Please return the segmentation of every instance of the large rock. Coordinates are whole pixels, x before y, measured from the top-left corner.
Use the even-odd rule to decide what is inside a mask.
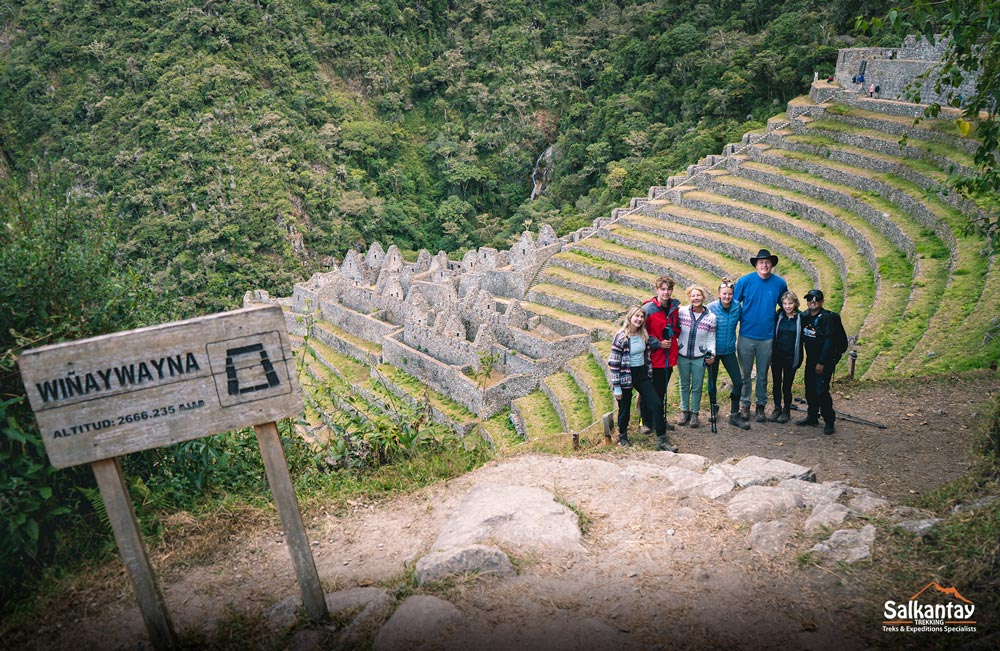
[[[751,486],[732,497],[727,507],[727,514],[730,518],[746,522],[759,522],[780,517],[787,513],[804,505],[803,499],[793,492],[775,487]]]
[[[811,482],[815,480],[815,472],[810,468],[780,460],[751,456],[743,459],[735,464],[718,464],[711,466],[729,477],[741,487],[758,486],[775,480],[792,479],[798,479]]]
[[[775,556],[783,552],[792,533],[792,529],[788,522],[780,521],[758,522],[754,524],[748,537],[748,542],[753,550],[766,556]]]
[[[779,483],[777,487],[794,492],[799,495],[807,506],[814,507],[819,504],[834,502],[845,492],[843,486],[833,483],[819,483],[797,479],[786,479]]]
[[[811,533],[826,527],[834,527],[839,525],[846,519],[850,512],[849,508],[844,505],[834,502],[826,502],[815,505],[811,514],[804,523],[803,528],[806,533]]]
[[[441,639],[446,637],[464,620],[461,612],[451,603],[433,596],[416,595],[408,598],[397,609],[379,632],[374,645],[375,651],[416,651],[439,648]]]
[[[417,562],[415,570],[417,579],[420,584],[439,579],[452,574],[466,574],[470,573],[489,574],[500,576],[514,576],[516,572],[508,557],[496,546],[473,545],[468,547],[445,550],[433,552],[423,557]]]
[[[730,493],[735,486],[733,480],[712,468],[704,473],[695,472],[681,467],[667,468],[664,474],[665,478],[670,482],[669,492],[677,495],[699,497],[710,499],[716,499]]]
[[[835,531],[827,540],[812,547],[811,551],[834,561],[853,563],[871,557],[871,547],[875,540],[876,528],[872,525],[867,525],[859,530],[851,529]]]
[[[539,488],[520,486],[486,486],[475,487],[466,495],[458,509],[445,523],[432,547],[433,550],[444,550],[472,545],[488,540],[522,549],[583,552],[578,516],[570,509],[556,501],[551,493]]]
[[[852,511],[863,514],[870,514],[889,506],[888,501],[870,494],[863,493],[849,500],[848,505]]]

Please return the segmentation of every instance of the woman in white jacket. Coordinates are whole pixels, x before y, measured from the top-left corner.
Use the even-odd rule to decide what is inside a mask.
[[[690,305],[681,307],[678,312],[680,331],[678,338],[678,368],[680,380],[680,409],[682,413],[678,425],[686,425],[694,428],[699,426],[699,412],[706,365],[715,363],[716,316],[705,307],[706,291],[701,286],[693,285],[685,290]]]

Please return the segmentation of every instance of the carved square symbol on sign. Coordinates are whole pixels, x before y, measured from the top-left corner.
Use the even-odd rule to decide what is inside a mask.
[[[284,358],[279,334],[274,331],[212,343],[206,346],[220,403],[224,407],[243,404],[291,392],[292,388],[287,374],[288,364]]]

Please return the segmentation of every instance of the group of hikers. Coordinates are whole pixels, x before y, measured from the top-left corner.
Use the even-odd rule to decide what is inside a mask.
[[[633,395],[638,395],[643,433],[655,432],[658,450],[678,451],[666,433],[676,429],[665,417],[666,389],[674,368],[678,368],[681,415],[676,425],[699,428],[703,384],[707,373],[713,424],[718,413],[717,384],[720,365],[724,367],[732,385],[729,424],[741,430],[750,430],[751,400],[755,398],[754,421],[786,423],[791,419],[793,379],[803,360],[807,413],[794,424],[817,427],[822,416],[825,435],[834,434],[836,417],[830,393],[830,380],[849,343],[838,313],[823,309],[824,293],[816,288],[805,293],[806,310],[800,311],[800,299],[773,270],[780,259],[764,248],[748,261],[756,269],[735,281],[723,277],[718,288],[718,299],[706,305],[707,291],[697,284],[686,287],[687,306],[672,297],[676,282],[666,275],[655,280],[655,296],[627,310],[622,329],[614,335],[608,361],[614,396],[618,404],[618,445],[629,446],[628,430]],[[773,380],[773,411],[767,416],[768,370]],[[757,369],[755,397],[751,381],[755,364]]]

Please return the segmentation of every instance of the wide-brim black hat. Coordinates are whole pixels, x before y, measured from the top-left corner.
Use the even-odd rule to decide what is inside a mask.
[[[768,259],[772,262],[772,266],[776,266],[779,262],[779,258],[775,255],[771,254],[769,250],[765,249],[760,249],[756,257],[750,258],[750,264],[755,267],[759,259]]]

